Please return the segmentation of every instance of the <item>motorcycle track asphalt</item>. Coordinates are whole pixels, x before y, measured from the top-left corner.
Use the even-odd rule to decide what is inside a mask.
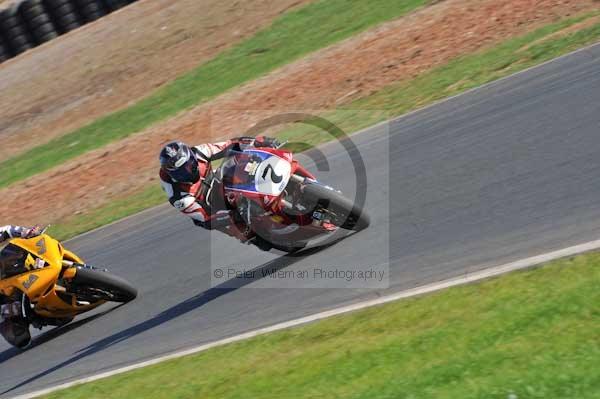
[[[600,238],[600,45],[596,45],[352,136],[367,169],[367,209],[371,216],[371,227],[322,249],[309,251],[306,256],[287,256],[263,252],[197,228],[166,204],[77,238],[65,244],[94,265],[106,267],[135,284],[140,292],[138,300],[123,306],[106,305],[61,329],[43,331],[28,351],[20,352],[0,342],[0,397],[10,397],[162,355],[262,327],[322,311],[589,241]],[[263,288],[278,283],[268,277],[251,281],[236,279],[211,289],[211,276],[216,268],[241,270],[268,268],[287,271],[326,269],[389,267],[389,288],[329,288],[340,281],[328,279],[299,282],[316,288]],[[319,179],[350,194],[355,191],[355,177],[351,159],[338,142],[320,147],[330,169],[316,172]],[[301,157],[310,169],[325,169],[323,160],[316,157],[316,167],[306,155]]]

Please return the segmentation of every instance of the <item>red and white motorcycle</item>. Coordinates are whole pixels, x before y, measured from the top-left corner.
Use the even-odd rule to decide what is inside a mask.
[[[225,208],[233,209],[235,213],[252,232],[269,242],[273,248],[287,252],[294,252],[306,246],[309,240],[332,233],[340,228],[350,230],[359,231],[369,226],[370,220],[365,211],[331,187],[321,183],[293,157],[292,152],[276,148],[257,148],[252,147],[239,151],[230,151],[220,167],[211,176],[207,202],[213,198],[225,198]],[[214,196],[210,194],[217,189],[224,191],[221,196]]]

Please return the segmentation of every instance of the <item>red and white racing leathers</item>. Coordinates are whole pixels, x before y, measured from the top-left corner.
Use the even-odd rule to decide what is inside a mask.
[[[197,160],[200,180],[192,184],[179,182],[172,179],[166,171],[161,168],[160,173],[161,184],[171,204],[182,213],[192,219],[194,223],[207,229],[218,229],[242,240],[248,239],[237,229],[225,228],[231,224],[230,212],[214,204],[208,204],[205,197],[207,190],[207,184],[203,184],[204,180],[211,171],[210,161],[224,157],[227,151],[233,147],[241,147],[250,146],[263,147],[277,145],[277,141],[261,136],[255,137],[241,137],[221,142],[201,144],[190,149]],[[219,201],[214,201],[223,204],[223,199]]]
[[[191,148],[193,154],[197,160],[200,177],[199,181],[192,184],[179,182],[173,180],[166,171],[161,168],[160,173],[161,184],[163,189],[167,195],[170,203],[183,214],[193,219],[195,223],[209,229],[213,218],[217,217],[216,213],[211,211],[207,205],[203,196],[202,183],[207,175],[210,171],[210,161],[221,158],[228,149],[238,141],[234,140],[229,140],[223,142],[202,144]]]

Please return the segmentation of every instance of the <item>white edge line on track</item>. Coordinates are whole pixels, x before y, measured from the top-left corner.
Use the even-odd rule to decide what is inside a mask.
[[[277,331],[338,315],[398,300],[428,293],[451,287],[470,283],[509,272],[534,266],[549,261],[593,250],[600,249],[600,239],[582,244],[490,268],[466,275],[418,287],[375,299],[361,302],[318,313],[312,315],[262,328],[185,350],[179,351],[153,359],[62,384],[49,388],[14,397],[14,399],[28,399],[89,382],[95,381],[126,372],[184,356],[201,352],[216,347],[240,341],[271,332]],[[587,46],[539,64],[446,98],[399,116],[355,132],[351,136],[357,135],[398,120],[402,119],[452,100],[492,86],[579,53],[587,51],[599,45],[600,43],[594,43]],[[79,235],[71,239],[86,236],[96,231],[127,220],[166,205],[150,208]]]
[[[452,100],[492,86],[518,76],[524,74],[582,52],[587,51],[597,46],[600,47],[600,42],[597,42],[552,59],[506,76],[456,94],[452,96],[441,99],[425,106],[408,112],[399,116],[387,120],[349,134],[350,137],[357,135],[362,134],[395,121],[401,120],[417,113],[422,112],[439,105]],[[161,207],[165,207],[167,204],[161,204],[141,211],[83,233],[68,240],[65,242],[91,234],[97,231],[125,221],[132,218]],[[331,142],[325,142],[318,147],[327,145]]]
[[[272,332],[278,331],[335,316],[383,304],[402,299],[425,294],[460,285],[471,283],[517,270],[532,267],[550,261],[594,250],[600,249],[600,240],[593,241],[532,257],[493,267],[466,275],[437,282],[413,288],[389,295],[344,306],[262,328],[188,349],[175,352],[152,359],[72,381],[49,388],[14,397],[14,399],[29,399],[78,385],[98,380],[173,359],[205,351],[209,349],[244,340]]]
[[[69,382],[45,389],[14,397],[14,399],[29,399],[89,382],[95,381],[112,376],[180,357],[201,352],[212,348],[240,341],[268,333],[285,329],[342,314],[406,298],[429,293],[451,287],[470,283],[509,272],[534,266],[549,261],[593,250],[600,249],[600,239],[582,244],[490,268],[466,275],[418,287],[375,299],[365,301],[277,324],[198,346],[127,366]],[[370,130],[424,111],[459,97],[481,90],[571,56],[591,49],[600,45],[600,43],[595,43],[547,61],[447,98],[442,99],[426,106],[355,132],[351,136],[361,134]],[[82,237],[163,206],[165,204],[150,208],[79,235],[71,239]]]

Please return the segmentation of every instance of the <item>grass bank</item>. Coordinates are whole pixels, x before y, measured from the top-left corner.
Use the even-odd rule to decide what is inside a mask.
[[[393,85],[367,97],[340,106],[342,112],[335,111],[323,116],[335,123],[347,132],[354,132],[390,117],[397,116],[439,100],[554,58],[600,40],[600,22],[580,29],[574,29],[581,23],[592,18],[596,18],[599,13],[591,13],[575,18],[570,18],[544,27],[524,36],[511,39],[493,48],[480,52],[463,56],[407,82]],[[157,184],[129,197],[123,198],[84,214],[74,216],[62,221],[52,228],[51,232],[60,238],[65,239],[166,201]],[[330,140],[331,136],[313,128],[297,127],[283,131],[279,135],[280,139],[303,144],[293,144],[289,147],[295,151],[300,151]],[[384,112],[364,113],[370,109]]]
[[[58,392],[46,397],[63,399],[90,398],[236,398],[449,398],[473,399],[540,398],[599,398],[600,387],[600,254],[592,253],[550,263],[539,269],[517,272],[473,285],[457,287],[423,297],[400,301],[329,319],[301,327],[266,335]]]
[[[392,85],[373,94],[340,106],[340,110],[323,115],[327,119],[334,123],[346,132],[354,132],[395,116],[399,116],[408,112],[523,70],[550,60],[600,40],[600,12],[592,12],[545,26],[526,35],[510,39],[490,49],[457,58],[444,65],[423,74],[412,80]],[[315,145],[331,140],[331,136],[323,131],[303,125],[281,133],[280,138],[292,141],[301,141]],[[307,145],[300,145],[297,150],[305,149]],[[588,27],[586,21],[596,22]],[[373,113],[365,112],[369,110],[378,111]]]
[[[320,0],[277,18],[272,25],[236,46],[163,87],[148,97],[125,109],[111,114],[72,132],[0,163],[0,188],[58,165],[84,153],[140,131],[149,126],[217,96],[234,87],[263,75],[276,68],[293,61],[309,53],[356,34],[384,21],[395,19],[429,2],[429,0],[375,0],[367,2],[359,0]]]

